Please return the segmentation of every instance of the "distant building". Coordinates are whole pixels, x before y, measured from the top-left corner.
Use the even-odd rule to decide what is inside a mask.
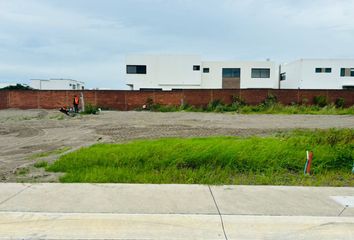
[[[30,82],[30,87],[35,89],[44,90],[83,90],[85,87],[85,83],[80,81],[69,79],[47,79],[49,80],[43,79],[31,79]]]
[[[126,57],[126,83],[132,90],[155,89],[167,90],[176,89],[227,89],[250,88],[279,88],[279,77],[278,68],[274,62],[266,61],[201,61],[200,57],[196,55],[130,55]]]
[[[354,89],[354,59],[301,59],[290,63],[284,64],[280,66],[280,88],[283,89]]]

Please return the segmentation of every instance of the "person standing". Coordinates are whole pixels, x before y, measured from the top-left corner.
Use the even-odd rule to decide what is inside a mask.
[[[75,113],[78,113],[79,111],[78,104],[79,106],[79,96],[78,98],[75,94],[73,101],[74,109]]]

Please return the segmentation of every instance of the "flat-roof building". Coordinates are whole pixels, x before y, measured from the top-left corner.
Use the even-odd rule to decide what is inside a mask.
[[[126,76],[125,74],[126,83],[132,90],[153,89],[169,90],[174,89],[226,89],[249,88],[279,88],[279,79],[278,68],[274,62],[268,61],[202,61],[199,55],[128,55],[126,58]]]
[[[349,89],[354,88],[354,59],[302,59],[280,65],[280,88],[283,89]]]
[[[30,87],[35,89],[44,90],[83,90],[85,87],[85,83],[83,82],[71,79],[31,79],[30,82]]]

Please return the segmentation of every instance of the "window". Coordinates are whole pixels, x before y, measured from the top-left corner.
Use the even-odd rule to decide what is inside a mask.
[[[146,65],[127,65],[126,68],[126,73],[129,74],[146,74],[147,70],[146,72]]]
[[[340,75],[342,77],[354,77],[354,68],[341,68]]]
[[[280,81],[286,80],[286,73],[281,73],[280,76]]]
[[[210,69],[208,68],[203,68],[203,73],[209,73]]]
[[[315,68],[315,72],[318,73],[331,73],[332,72],[332,68]]]
[[[223,68],[222,71],[222,77],[225,78],[240,78],[240,68]]]
[[[194,65],[193,67],[193,71],[200,71],[200,66],[198,65]]]
[[[270,78],[270,69],[256,68],[252,68],[251,77],[254,78]]]

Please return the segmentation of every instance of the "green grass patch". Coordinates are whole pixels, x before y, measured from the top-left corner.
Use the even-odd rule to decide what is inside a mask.
[[[44,161],[37,161],[34,165],[34,167],[39,168],[44,168],[48,166],[48,162]]]
[[[53,155],[58,155],[66,152],[70,150],[72,148],[70,147],[67,146],[63,147],[50,151],[34,154],[28,158],[31,160],[34,160],[35,159],[47,157]]]
[[[337,186],[354,186],[354,176],[351,172],[354,158],[354,129],[332,130],[301,131],[279,134],[268,137],[250,137],[246,138],[228,137],[195,138],[187,139],[175,139],[141,140],[123,144],[99,144],[73,152],[63,156],[53,164],[47,167],[47,171],[62,172],[67,173],[59,180],[64,182],[133,183],[179,183],[202,184],[243,184],[286,185]],[[312,165],[312,174],[304,177],[303,170],[305,162],[306,150],[314,151],[314,157]]]

